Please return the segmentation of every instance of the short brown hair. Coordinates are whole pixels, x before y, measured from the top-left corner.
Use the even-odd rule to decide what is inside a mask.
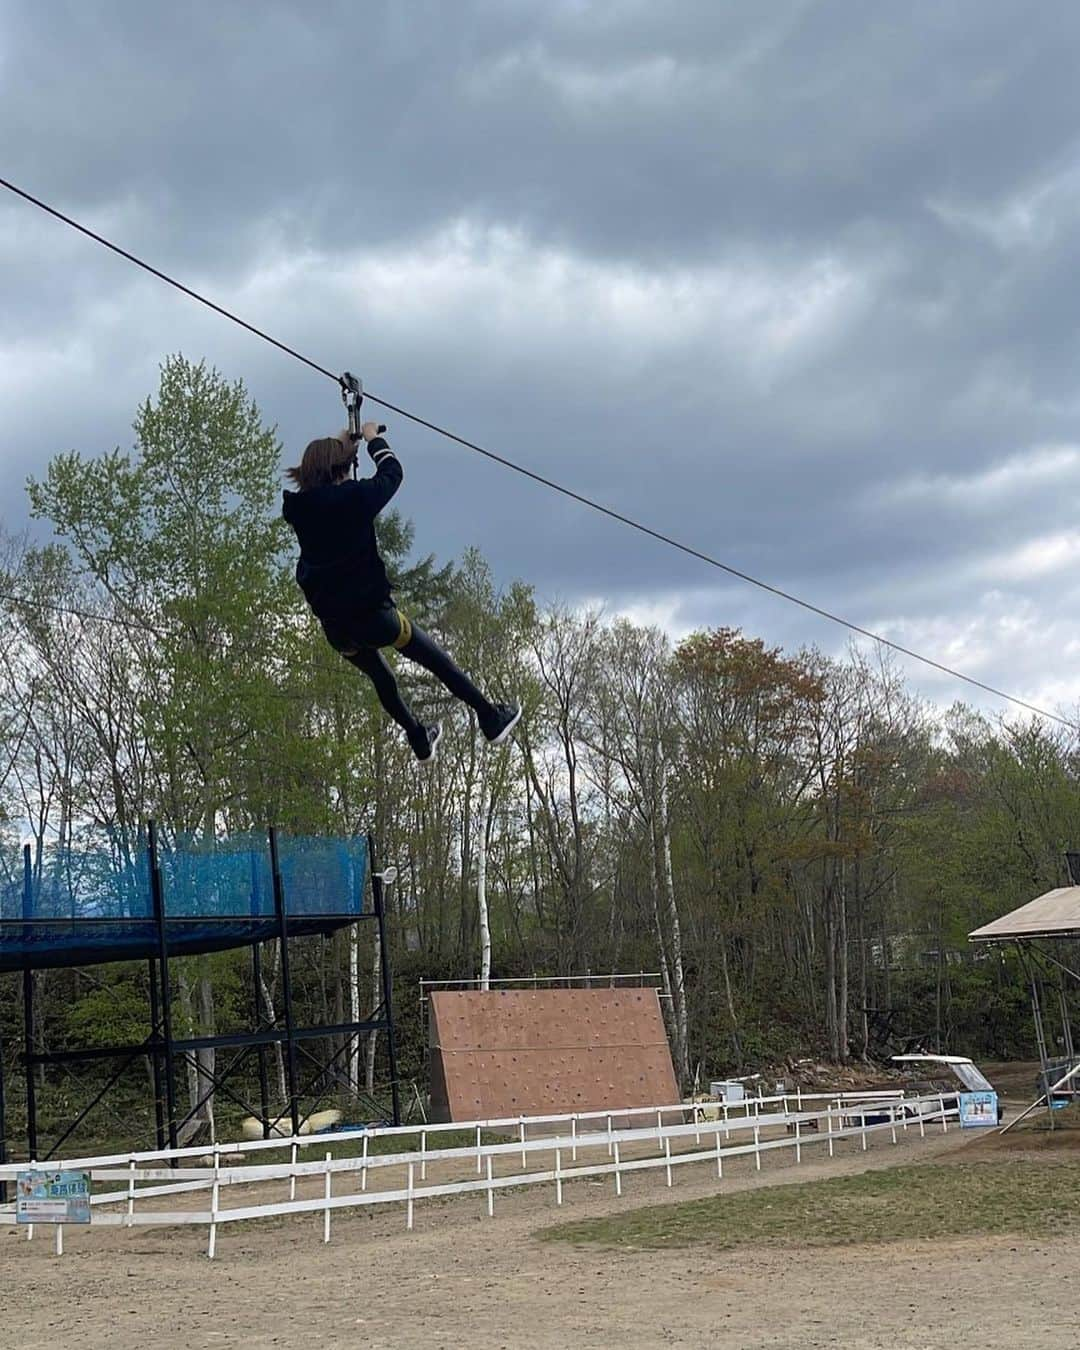
[[[301,492],[333,483],[340,478],[356,458],[356,448],[339,437],[328,437],[314,440],[307,445],[299,466],[287,469],[286,474],[299,488]]]

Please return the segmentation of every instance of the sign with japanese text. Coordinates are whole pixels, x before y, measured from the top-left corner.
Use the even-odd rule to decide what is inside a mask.
[[[91,1220],[90,1191],[90,1173],[83,1171],[58,1171],[36,1170],[19,1173],[16,1182],[16,1222],[26,1224],[89,1224]]]

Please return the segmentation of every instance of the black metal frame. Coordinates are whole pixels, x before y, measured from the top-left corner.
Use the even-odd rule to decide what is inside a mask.
[[[296,1026],[293,1014],[289,922],[279,864],[277,829],[268,831],[274,904],[273,933],[228,941],[228,948],[251,947],[254,988],[254,1029],[211,1036],[178,1038],[173,1034],[170,959],[181,953],[170,950],[168,925],[179,921],[166,915],[155,821],[148,822],[149,871],[157,951],[148,960],[150,988],[150,1033],[141,1043],[45,1052],[35,1050],[34,966],[23,969],[23,1049],[18,1059],[25,1072],[28,1158],[34,1163],[49,1160],[110,1091],[134,1060],[147,1055],[153,1068],[156,1146],[176,1148],[180,1132],[216,1090],[225,1093],[261,1122],[265,1138],[286,1115],[295,1136],[301,1124],[301,1101],[360,1035],[385,1031],[391,1081],[393,1124],[400,1124],[401,1114],[384,891],[371,835],[367,839],[373,903],[371,912],[328,921],[327,931],[374,919],[379,947],[382,999],[366,1019],[331,1025]],[[42,1155],[39,1138],[34,1068],[42,1065],[84,1063],[100,1059],[120,1061],[100,1090]],[[199,1080],[210,1078],[208,1090],[182,1117],[178,1117],[176,1064],[203,1049],[237,1049],[240,1053],[222,1070],[216,1065],[213,1073],[195,1060]],[[283,1016],[277,1025],[268,1025],[261,1008],[261,946],[265,940],[279,943]],[[272,1045],[284,1045],[288,1102],[282,1115],[271,1117],[265,1051]],[[254,1049],[259,1057],[259,1105],[258,1110],[231,1089],[229,1079]],[[29,844],[24,849],[23,924],[33,923],[32,859]],[[329,1036],[343,1036],[343,1043],[328,1061],[320,1061],[303,1042]],[[0,1056],[0,1164],[8,1159],[3,1060]],[[302,1054],[316,1067],[308,1085],[301,1084],[297,1054]],[[132,959],[127,953],[109,957],[106,949],[99,964]],[[213,924],[213,917],[200,917],[198,924]],[[327,1088],[307,1113],[315,1111]],[[236,924],[234,917],[220,922]],[[103,924],[119,920],[94,920]]]

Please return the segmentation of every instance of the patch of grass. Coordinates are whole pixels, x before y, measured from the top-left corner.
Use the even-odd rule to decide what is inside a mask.
[[[903,1167],[804,1183],[784,1185],[639,1210],[602,1219],[582,1220],[539,1231],[539,1238],[628,1249],[683,1247],[704,1243],[721,1251],[743,1246],[820,1246],[993,1234],[1043,1235],[1080,1231],[1080,1164],[1013,1161]]]

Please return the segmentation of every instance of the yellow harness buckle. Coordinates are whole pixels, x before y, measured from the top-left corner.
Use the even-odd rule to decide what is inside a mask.
[[[411,640],[412,636],[412,626],[410,621],[406,615],[399,610],[397,612],[399,623],[399,634],[392,644],[395,650],[402,650]]]

